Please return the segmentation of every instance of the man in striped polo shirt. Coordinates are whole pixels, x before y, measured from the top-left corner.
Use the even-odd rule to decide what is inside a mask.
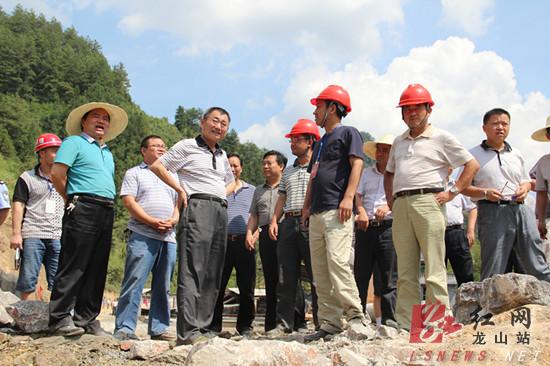
[[[59,255],[61,248],[60,241],[64,202],[62,197],[55,190],[50,175],[57,151],[62,142],[58,136],[47,132],[38,137],[34,148],[39,160],[39,164],[35,168],[25,172],[17,180],[13,195],[12,234],[10,245],[12,249],[18,249],[22,251],[21,264],[16,290],[21,292],[21,300],[27,300],[34,293],[42,262],[44,266],[49,290],[52,289],[57,270]]]
[[[179,210],[177,206],[177,192],[162,182],[148,167],[166,152],[164,142],[159,136],[149,135],[142,140],[140,151],[143,157],[143,163],[128,170],[125,174],[120,193],[124,204],[131,216],[128,226],[130,232],[127,247],[124,277],[116,310],[115,337],[120,340],[138,339],[135,333],[137,318],[140,311],[140,303],[143,288],[150,272],[152,272],[151,295],[149,315],[148,332],[152,339],[172,341],[175,337],[167,332],[170,322],[170,285],[176,258],[175,226],[179,219]]]
[[[317,301],[312,275],[308,228],[301,225],[302,210],[310,175],[307,170],[312,153],[313,144],[320,139],[319,129],[314,122],[308,119],[299,119],[285,138],[290,138],[290,145],[292,153],[297,157],[292,166],[288,166],[284,171],[279,188],[279,195],[271,221],[269,229],[269,234],[272,240],[279,240],[277,247],[277,256],[279,268],[279,280],[277,288],[277,320],[278,326],[270,332],[271,336],[276,336],[306,327],[305,312],[305,304],[303,290],[300,285],[301,263],[304,262],[308,276],[311,280],[313,314],[315,325],[318,326],[317,317]],[[284,213],[284,218],[280,225],[278,224]]]
[[[223,301],[227,284],[234,267],[236,272],[236,280],[239,291],[239,309],[236,326],[237,331],[244,336],[251,336],[253,319],[255,315],[254,298],[254,291],[256,279],[256,267],[255,250],[249,251],[245,246],[246,230],[251,202],[255,191],[255,187],[240,179],[243,168],[241,157],[235,153],[227,155],[235,180],[235,191],[228,195],[228,205],[227,209],[228,219],[228,225],[227,246],[221,284],[213,319],[209,329],[217,333],[222,332],[223,310]]]
[[[226,195],[234,190],[234,179],[226,153],[217,145],[226,135],[230,121],[229,113],[221,107],[212,107],[205,112],[200,122],[201,134],[195,138],[181,140],[153,164],[149,168],[166,183],[178,192],[180,201],[184,207],[180,219],[180,230],[177,237],[178,249],[178,280],[177,297],[178,307],[177,330],[177,344],[193,344],[205,341],[213,335],[208,328],[211,323],[220,287],[226,248],[227,232],[227,206]],[[177,173],[179,182],[171,175],[168,171]]]

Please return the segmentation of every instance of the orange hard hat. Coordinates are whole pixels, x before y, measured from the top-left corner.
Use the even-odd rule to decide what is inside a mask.
[[[311,98],[311,104],[317,105],[319,100],[333,101],[337,102],[345,107],[346,114],[352,111],[351,106],[350,97],[347,91],[343,87],[336,85],[329,85],[315,98]]]
[[[313,135],[316,141],[320,140],[320,135],[319,130],[315,122],[311,120],[307,119],[299,119],[294,125],[289,133],[285,135],[285,138],[288,138],[294,135],[299,135],[306,134]]]
[[[402,93],[397,107],[400,107],[408,105],[426,104],[427,103],[430,107],[434,105],[434,103],[430,94],[429,91],[420,84],[410,84]]]
[[[44,133],[39,136],[36,140],[34,151],[38,152],[43,149],[50,147],[57,147],[61,145],[62,143],[61,139],[56,135],[51,133]]]

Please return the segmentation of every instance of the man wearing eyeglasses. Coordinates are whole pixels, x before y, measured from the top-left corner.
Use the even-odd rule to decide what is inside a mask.
[[[220,148],[219,143],[226,136],[230,121],[229,113],[225,109],[218,107],[211,107],[205,113],[200,121],[201,134],[195,138],[181,140],[149,167],[152,171],[179,194],[179,203],[183,205],[177,238],[179,259],[178,266],[178,277],[177,300],[178,307],[177,328],[177,344],[194,344],[205,341],[216,335],[207,329],[212,320],[221,282],[226,250],[227,230],[228,221],[226,196],[235,189],[234,177],[225,151]],[[177,181],[169,172],[177,173]]]
[[[160,136],[150,135],[142,139],[140,151],[143,157],[143,163],[128,170],[125,174],[120,193],[124,205],[132,216],[127,226],[130,234],[127,244],[125,271],[116,313],[115,330],[114,337],[120,340],[138,339],[135,332],[143,288],[150,272],[152,273],[151,296],[149,315],[148,332],[153,340],[175,340],[175,336],[167,332],[170,322],[170,284],[176,258],[176,248],[175,227],[179,218],[179,210],[177,206],[177,192],[164,183],[149,169],[149,165],[166,153],[166,147]]]
[[[479,162],[481,167],[474,177],[470,186],[463,192],[478,204],[478,235],[481,247],[481,280],[491,277],[492,275],[505,273],[512,251],[525,273],[536,277],[540,280],[550,281],[550,270],[545,258],[533,210],[525,206],[524,201],[531,188],[531,180],[527,172],[522,154],[516,148],[512,148],[506,141],[510,128],[510,113],[503,109],[496,108],[489,111],[484,115],[482,128],[487,138],[479,145],[469,150]]]

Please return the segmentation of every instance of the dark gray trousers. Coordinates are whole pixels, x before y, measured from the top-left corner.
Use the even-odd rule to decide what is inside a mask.
[[[227,217],[226,206],[214,200],[191,198],[181,215],[178,233],[178,275],[177,298],[178,311],[177,322],[177,336],[179,345],[190,343],[204,332],[205,334],[212,320],[221,282],[226,250],[227,224]]]
[[[519,205],[506,205],[487,203],[478,203],[478,231],[481,248],[481,281],[495,274],[505,273],[512,250],[514,250],[517,261],[527,274],[533,275],[540,280],[550,281],[550,270],[542,249],[542,242],[536,226],[535,216],[533,210],[523,204]]]

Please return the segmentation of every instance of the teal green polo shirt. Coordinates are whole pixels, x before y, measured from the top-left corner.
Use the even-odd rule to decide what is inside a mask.
[[[100,146],[93,138],[83,132],[80,136],[71,136],[65,139],[56,154],[55,163],[65,164],[69,167],[67,174],[67,194],[68,196],[80,193],[91,194],[111,199],[115,199],[114,167],[114,161],[112,153],[106,145]]]

